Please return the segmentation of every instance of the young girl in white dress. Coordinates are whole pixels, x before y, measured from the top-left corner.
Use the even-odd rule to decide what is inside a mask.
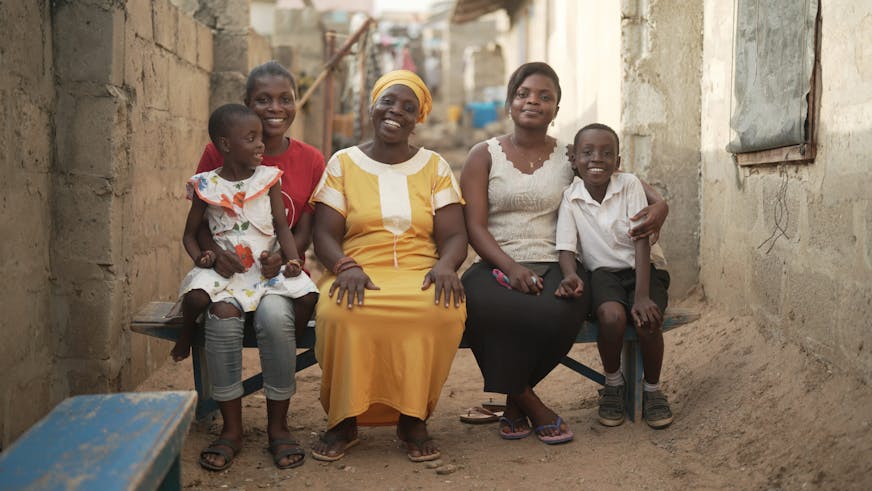
[[[191,205],[183,237],[183,245],[196,265],[182,281],[180,289],[184,322],[182,332],[172,352],[174,359],[183,359],[189,352],[198,318],[212,302],[227,302],[238,310],[238,316],[255,310],[264,295],[275,294],[311,302],[316,301],[318,289],[303,270],[287,220],[281,195],[280,180],[283,172],[277,168],[260,165],[264,150],[261,119],[248,107],[238,104],[227,104],[215,110],[209,120],[209,136],[223,157],[224,165],[220,168],[192,176],[186,184]],[[201,249],[196,236],[204,219],[208,219],[208,227],[216,244],[227,250],[235,251],[246,268],[245,272],[225,278],[212,268],[215,260],[215,251]],[[261,272],[260,256],[273,251],[279,248],[287,261],[279,275],[267,279]]]

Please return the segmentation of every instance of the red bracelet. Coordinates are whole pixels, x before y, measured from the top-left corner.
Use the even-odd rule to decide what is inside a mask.
[[[348,256],[342,256],[336,263],[332,269],[333,274],[338,274],[341,270],[342,266],[351,263],[357,263],[352,257]]]

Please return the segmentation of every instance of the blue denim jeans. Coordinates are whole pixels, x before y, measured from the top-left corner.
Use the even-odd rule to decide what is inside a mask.
[[[268,400],[288,400],[296,391],[295,379],[296,351],[293,299],[278,295],[267,295],[262,298],[254,315],[254,327],[257,339],[263,376],[263,389]],[[243,317],[219,318],[209,311],[206,316],[205,327],[205,351],[212,388],[213,399],[220,402],[242,397],[242,357],[244,321]]]

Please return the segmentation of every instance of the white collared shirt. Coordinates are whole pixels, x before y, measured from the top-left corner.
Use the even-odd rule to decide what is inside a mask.
[[[559,211],[556,240],[556,249],[576,252],[587,269],[591,271],[602,268],[615,271],[635,268],[635,246],[629,235],[630,228],[642,222],[631,223],[629,218],[648,205],[641,182],[636,176],[623,172],[617,172],[612,175],[602,204],[593,199],[580,178],[575,177],[571,185],[565,190]],[[659,269],[665,267],[666,261],[659,243],[651,246],[651,261]]]

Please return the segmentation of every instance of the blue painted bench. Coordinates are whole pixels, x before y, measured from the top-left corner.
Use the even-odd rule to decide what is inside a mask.
[[[177,490],[181,489],[180,454],[184,439],[193,418],[196,395],[193,391],[149,392],[74,396],[63,401],[0,454],[0,490],[66,490],[70,489],[93,490]]]
[[[173,302],[151,302],[142,308],[135,316],[131,325],[132,331],[150,336],[173,341],[177,339],[181,323],[181,318]],[[622,357],[622,368],[627,379],[627,407],[628,417],[633,421],[641,419],[642,381],[641,355],[634,329],[628,327]],[[212,398],[203,346],[203,333],[200,329],[192,351],[192,357],[195,387],[199,396],[196,419],[201,420],[211,416],[218,406]],[[303,351],[297,354],[296,370],[300,371],[316,363],[313,349],[315,341],[314,323],[310,322],[306,329],[296,334],[297,347]],[[698,319],[700,314],[684,309],[670,308],[666,314],[663,330],[667,331]],[[562,360],[562,364],[600,385],[604,384],[604,375],[568,356]],[[595,322],[586,321],[576,339],[576,343],[591,343],[596,342],[598,327]],[[244,381],[243,385],[245,396],[262,388],[262,374],[257,374]],[[245,332],[243,342],[243,347],[257,347],[256,339],[251,324],[251,316],[247,316]],[[468,345],[464,339],[459,347],[468,349]]]

